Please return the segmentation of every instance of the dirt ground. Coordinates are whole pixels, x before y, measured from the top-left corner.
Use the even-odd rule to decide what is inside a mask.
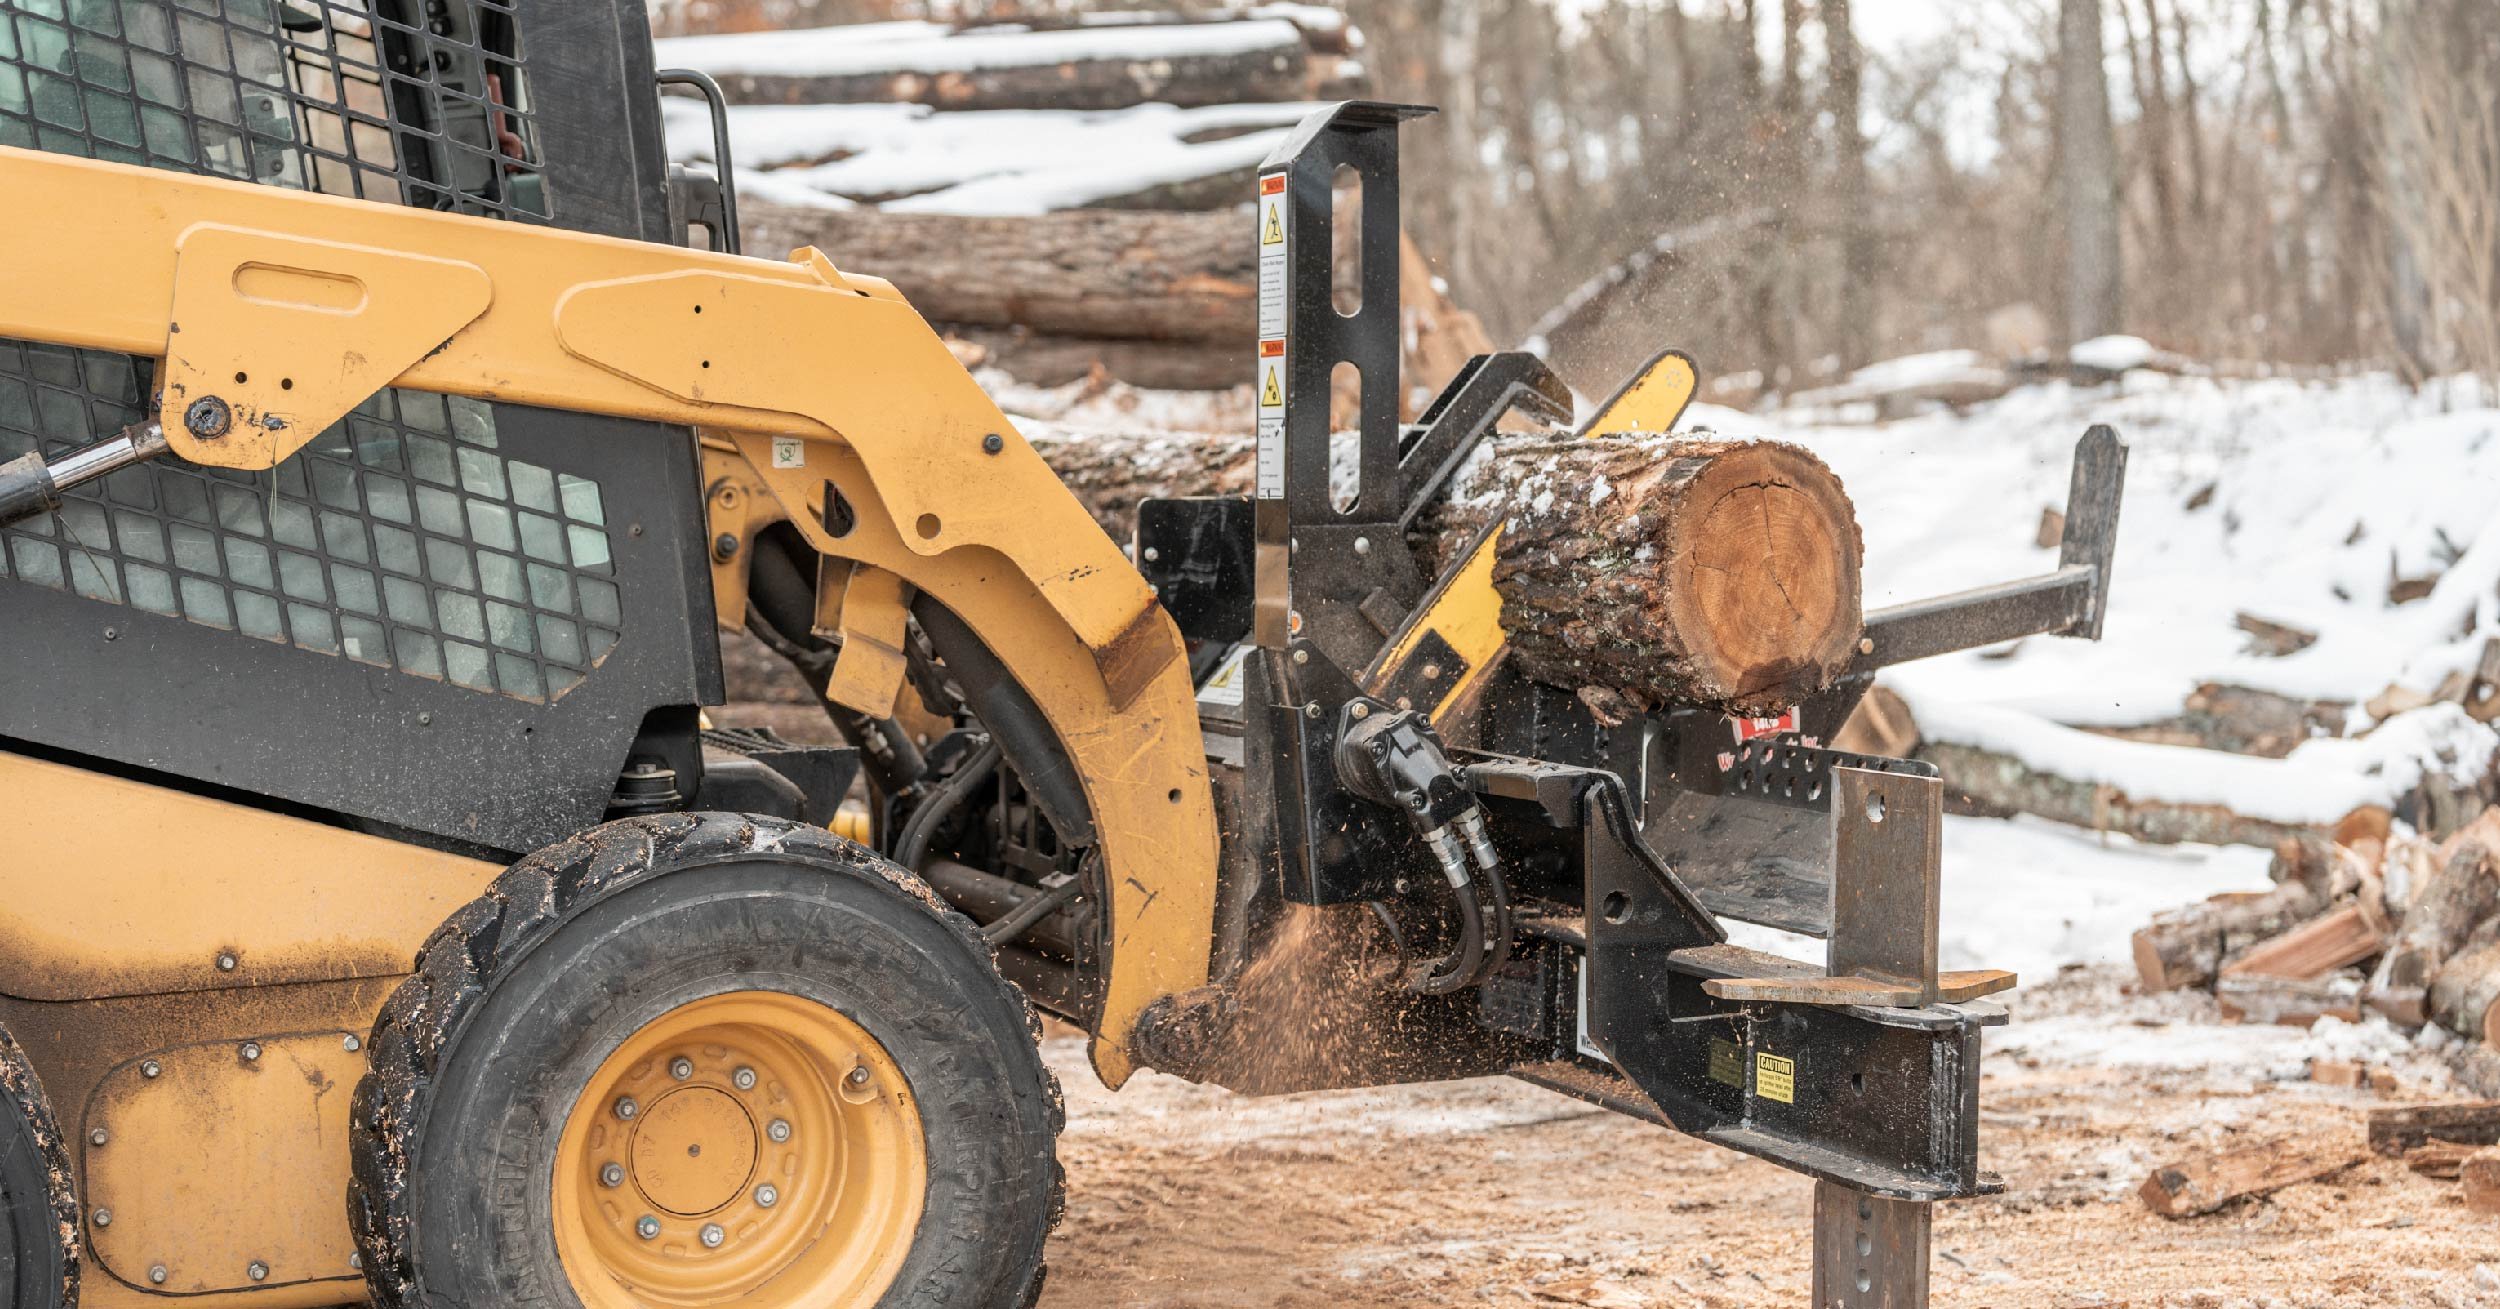
[[[1068,1090],[1068,1214],[1053,1243],[1043,1309],[1384,1309],[1393,1306],[1803,1306],[1810,1185],[1772,1166],[1518,1084],[1495,1081],[1253,1100],[1148,1074],[1114,1096],[1085,1070],[1081,1042],[1060,1035],[1049,1050]],[[2222,1024],[2204,997],[2130,997],[2117,970],[2079,970],[2017,996],[2015,1025],[1990,1032],[1983,1097],[1983,1161],[2007,1181],[2005,1194],[1942,1206],[1936,1219],[1934,1304],[1974,1308],[2376,1306],[2500,1307],[2500,1220],[2467,1214],[2448,1183],[2426,1180],[2385,1159],[2182,1222],[2154,1217],[2133,1194],[2155,1164],[2312,1130],[2359,1133],[2369,1104],[2459,1096],[2437,1059],[2400,1052],[2391,1059],[2404,1084],[2389,1097],[2308,1082],[2304,1070],[2321,1037]]]

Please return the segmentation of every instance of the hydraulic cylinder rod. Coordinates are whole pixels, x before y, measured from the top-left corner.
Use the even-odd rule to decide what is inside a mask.
[[[151,421],[129,427],[109,438],[71,451],[49,462],[36,452],[0,465],[0,526],[6,526],[53,511],[60,504],[62,494],[83,484],[165,453],[169,447],[159,424]]]

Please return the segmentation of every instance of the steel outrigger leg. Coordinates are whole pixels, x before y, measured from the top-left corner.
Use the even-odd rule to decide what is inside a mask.
[[[1913,990],[1923,1005],[1937,998],[1940,903],[1941,782],[1937,779],[1838,767],[1833,770],[1833,890],[1828,972],[1835,977],[1860,977]],[[1821,1179],[1816,1183],[1813,1224],[1813,1303],[1816,1309],[1924,1309],[1928,1302],[1932,1202],[1892,1198]]]

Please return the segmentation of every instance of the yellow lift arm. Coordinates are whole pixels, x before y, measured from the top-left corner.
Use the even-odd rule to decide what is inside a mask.
[[[1056,731],[1078,771],[1101,838],[1112,947],[1094,1063],[1114,1086],[1130,1073],[1129,1033],[1147,1004],[1206,982],[1218,842],[1183,641],[1141,577],[890,283],[842,272],[811,248],[784,264],[0,147],[0,190],[11,210],[0,230],[0,336],[163,358],[160,430],[135,430],[109,459],[171,452],[199,465],[269,469],[386,385],[696,427],[743,459],[748,476],[821,554],[889,572],[957,613],[1005,663]],[[830,532],[823,509],[835,489],[854,509],[850,531]]]

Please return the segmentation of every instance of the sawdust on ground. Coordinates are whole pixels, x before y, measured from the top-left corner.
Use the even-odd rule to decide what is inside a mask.
[[[1147,1074],[1115,1096],[1084,1071],[1081,1042],[1061,1035],[1049,1050],[1069,1090],[1067,1217],[1054,1240],[1042,1309],[1388,1309],[1392,1306],[1689,1306],[1724,1309],[1806,1305],[1809,1184],[1775,1167],[1521,1085],[1495,1081],[1252,1099]],[[2181,1222],[2151,1215],[2133,1193],[2154,1164],[2313,1130],[2359,1131],[2362,1110],[2390,1098],[2298,1080],[2296,1034],[2222,1026],[2200,998],[2126,996],[2114,971],[2072,973],[2021,997],[2014,1026],[1989,1034],[1982,1158],[2006,1179],[2007,1192],[1938,1209],[1933,1303],[1946,1307],[2200,1309],[2393,1306],[2500,1307],[2500,1220],[2466,1213],[2449,1183],[2426,1180],[2385,1159]],[[2452,1097],[2435,1065],[2415,1063],[2394,1099]]]

